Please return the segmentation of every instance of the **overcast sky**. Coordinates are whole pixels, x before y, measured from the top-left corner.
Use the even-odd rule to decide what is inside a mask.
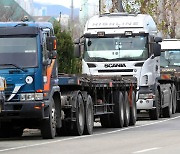
[[[45,5],[45,3],[48,4],[55,4],[62,5],[66,7],[70,7],[71,5],[71,0],[34,0],[34,2],[44,3]],[[74,0],[74,7],[76,8],[80,8],[80,7],[81,3],[80,5],[81,0]],[[98,4],[98,0],[88,0],[90,4],[91,3],[94,3],[96,6]]]

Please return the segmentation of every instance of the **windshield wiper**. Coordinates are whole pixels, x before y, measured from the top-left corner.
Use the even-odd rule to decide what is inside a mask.
[[[25,70],[24,69],[20,67],[15,64],[0,64],[0,66],[14,66],[14,67],[19,69],[25,72],[27,71]]]
[[[92,57],[88,58],[89,61],[98,62],[105,62],[110,60],[105,58],[99,57]]]
[[[180,65],[168,65],[168,67],[180,67]]]
[[[110,60],[112,61],[143,61],[143,59],[131,58],[117,58],[115,59]]]

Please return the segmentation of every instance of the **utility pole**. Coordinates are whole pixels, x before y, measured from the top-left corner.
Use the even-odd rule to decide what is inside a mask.
[[[74,29],[74,7],[73,0],[71,0],[71,20],[70,24],[71,23],[70,27],[71,29],[72,35],[73,37]]]
[[[101,0],[99,0],[99,15],[101,15]]]
[[[61,26],[61,13],[60,11],[59,18],[59,23]]]

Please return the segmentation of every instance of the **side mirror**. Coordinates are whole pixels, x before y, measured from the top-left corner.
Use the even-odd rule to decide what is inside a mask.
[[[52,37],[47,37],[46,40],[47,50],[51,52],[52,51],[53,51],[57,49],[57,40],[55,36],[50,36]]]
[[[152,46],[153,51],[154,55],[154,57],[157,57],[161,55],[161,45],[157,43],[153,43]]]
[[[46,40],[47,50],[49,51],[48,54],[49,59],[53,59],[56,58],[57,54],[57,50],[56,52],[57,46],[57,40],[55,36],[50,36],[52,37],[47,37]]]
[[[74,55],[77,59],[78,58],[81,56],[80,47],[80,40],[78,38],[76,41],[75,39],[74,46]]]

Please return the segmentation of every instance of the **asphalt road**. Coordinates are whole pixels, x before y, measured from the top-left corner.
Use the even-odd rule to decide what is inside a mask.
[[[21,138],[4,139],[0,139],[0,153],[11,154],[180,154],[180,113],[179,113],[172,116],[172,118],[166,119],[161,119],[156,121],[152,121],[145,118],[139,120],[136,124],[136,126],[119,129],[113,129],[101,128],[97,122],[93,135],[81,136],[56,137],[55,139],[51,140],[43,140],[40,135],[40,132],[36,130],[26,130]]]

